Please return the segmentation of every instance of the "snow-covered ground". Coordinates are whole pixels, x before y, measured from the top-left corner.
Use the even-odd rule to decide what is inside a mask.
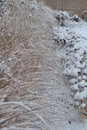
[[[74,101],[74,105],[79,111],[80,112],[86,116],[87,116],[87,23],[78,17],[77,15],[71,16],[66,12],[65,12],[60,11],[56,13],[56,18],[58,21],[58,26],[54,28],[53,29],[55,35],[55,39],[62,44],[62,60],[64,60],[64,75],[67,75],[69,82],[71,91],[71,95],[73,96]]]

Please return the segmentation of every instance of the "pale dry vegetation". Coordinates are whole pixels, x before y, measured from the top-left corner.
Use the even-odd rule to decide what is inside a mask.
[[[37,101],[41,100],[40,96],[36,94],[38,93],[36,92],[31,90],[32,87],[38,86],[38,84],[41,84],[39,80],[40,76],[39,71],[40,73],[41,67],[37,66],[39,61],[40,63],[42,59],[42,54],[40,54],[44,52],[38,51],[40,48],[37,51],[33,48],[38,48],[32,43],[36,43],[37,38],[35,34],[39,33],[34,28],[33,24],[37,21],[32,21],[35,20],[31,18],[31,14],[32,12],[32,15],[35,10],[35,5],[31,4],[31,10],[29,7],[29,2],[26,6],[23,2],[23,5],[18,5],[16,6],[13,2],[13,7],[15,7],[16,8],[8,11],[11,11],[7,14],[3,14],[3,15],[0,19],[0,69],[0,101],[1,99],[0,106],[0,128],[5,127],[9,127],[9,126],[19,122],[21,126],[26,127],[28,124],[30,128],[31,127],[35,125],[35,120],[39,119],[40,120],[46,125],[44,120],[37,114],[34,111],[37,109],[39,109],[43,106],[39,106],[36,102],[36,105],[31,102],[37,100]],[[36,79],[36,83],[35,85],[34,79]],[[22,122],[26,122],[25,124],[21,124]],[[27,113],[30,116],[26,117]],[[37,71],[38,72],[38,76],[36,76]],[[27,106],[23,104],[28,104],[28,106]],[[38,18],[34,19],[37,20],[37,19]]]
[[[15,129],[26,128],[26,127],[30,128],[34,127],[40,129],[48,129],[49,127],[44,118],[42,117],[45,113],[44,107],[48,111],[50,106],[53,104],[49,102],[48,103],[47,99],[43,98],[43,93],[42,91],[47,85],[50,86],[52,85],[49,82],[50,78],[50,74],[53,68],[52,67],[54,63],[49,63],[51,62],[50,58],[45,59],[47,55],[49,58],[51,53],[50,49],[52,45],[49,45],[45,46],[45,42],[49,40],[49,44],[50,43],[49,36],[48,32],[50,31],[45,24],[49,24],[47,23],[43,23],[46,22],[45,14],[44,12],[43,15],[38,12],[40,11],[45,12],[45,10],[31,2],[30,4],[28,0],[28,3],[17,3],[12,2],[10,8],[6,8],[8,9],[8,13],[7,14],[3,14],[0,18],[0,128],[5,128],[5,127],[12,130]],[[41,117],[40,115],[40,110],[44,112],[43,113],[41,112]],[[11,127],[14,125],[16,127]],[[49,55],[47,54],[49,51]],[[48,76],[47,74],[46,72],[48,72]],[[46,40],[43,39],[45,38]]]
[[[74,113],[73,108],[69,103],[70,97],[70,92],[67,88],[62,75],[62,68],[60,60],[60,54],[58,45],[56,45],[53,39],[52,27],[58,24],[57,23],[53,16],[54,12],[42,4],[35,1],[29,0],[24,1],[14,0],[8,0],[10,3],[7,13],[4,13],[0,18],[0,129],[5,130],[35,130],[54,130],[52,129],[58,130],[59,126],[65,127],[65,121],[74,120],[79,117],[76,117],[77,113]]]

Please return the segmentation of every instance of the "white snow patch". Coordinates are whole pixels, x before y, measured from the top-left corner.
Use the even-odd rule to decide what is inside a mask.
[[[77,105],[81,108],[83,108],[87,106],[87,23],[79,18],[78,16],[72,16],[72,17],[68,15],[67,16],[65,12],[59,12],[57,15],[56,19],[60,22],[57,27],[54,27],[53,30],[56,40],[59,43],[61,43],[62,49],[62,58],[64,61],[64,70],[63,74],[67,76],[68,76],[71,90],[72,91],[72,96],[74,95],[75,104],[77,101],[81,101],[82,102]],[[61,19],[63,20],[60,20]]]

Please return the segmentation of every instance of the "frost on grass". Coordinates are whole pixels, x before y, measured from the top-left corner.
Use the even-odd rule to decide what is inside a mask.
[[[62,61],[64,64],[64,70],[63,74],[67,76],[68,78],[71,90],[71,95],[73,96],[74,104],[75,107],[78,108],[79,111],[87,116],[87,23],[80,19],[77,15],[71,16],[66,12],[62,12],[60,11],[56,13],[56,18],[58,21],[58,26],[53,28],[54,36],[54,38],[58,44],[60,43],[62,47],[61,49],[62,51],[61,56],[62,54]]]
[[[56,75],[58,75],[54,73],[54,65],[57,66],[56,59],[54,61],[55,53],[54,55],[55,50],[55,46],[52,42],[53,39],[51,34],[52,34],[51,30],[49,26],[53,23],[54,19],[53,14],[51,15],[52,11],[49,9],[36,3],[35,1],[30,0],[26,0],[26,2],[22,0],[22,2],[18,0],[8,0],[8,2],[10,1],[12,5],[11,4],[9,9],[8,7],[8,13],[4,13],[0,18],[0,122],[1,120],[0,129],[6,129],[11,130],[16,129],[20,130],[20,129],[24,130],[28,128],[28,130],[33,129],[37,130],[35,129],[41,130],[50,129],[49,124],[50,124],[54,123],[54,119],[53,121],[50,121],[54,118],[49,117],[53,115],[54,108],[50,109],[50,106],[54,106],[54,102],[49,97],[45,96],[48,95],[46,89],[58,85],[57,83],[54,83],[54,78],[56,82]],[[56,66],[55,68],[55,72],[57,72],[58,68]]]
[[[37,7],[36,3],[30,0],[25,2],[17,0],[12,1],[8,0],[10,1],[0,3],[1,10],[2,10],[0,18],[0,129],[19,129],[25,129],[28,127],[29,130],[35,127],[35,129],[41,129],[41,127],[48,129],[49,126],[47,122],[39,112],[36,112],[43,107],[42,106],[38,104],[42,104],[42,98],[40,94],[39,96],[37,91],[36,91],[38,87],[42,85],[40,82],[40,71],[42,68],[37,64],[40,64],[42,58],[42,54],[45,53],[44,50],[41,50],[38,44],[39,43],[38,41],[41,37],[39,33],[39,23],[42,23],[42,16],[38,15],[39,9],[42,10],[41,7]],[[2,11],[6,8],[4,7],[6,7],[7,13]],[[36,85],[37,87],[36,89],[35,87]]]

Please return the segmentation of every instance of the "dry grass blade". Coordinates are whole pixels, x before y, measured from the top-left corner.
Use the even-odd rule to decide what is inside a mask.
[[[44,117],[42,117],[38,114],[32,111],[31,109],[21,102],[17,102],[16,101],[12,102],[4,102],[0,103],[0,105],[7,105],[14,104],[20,106],[24,108],[30,112],[39,119],[41,120],[41,122],[45,124],[46,127],[47,125],[47,128],[51,128],[50,127],[43,118]],[[11,117],[0,122],[0,124],[4,123],[8,120],[11,120],[9,119],[16,117],[14,116],[12,117]],[[17,115],[16,114],[16,116],[17,116]]]
[[[22,113],[17,113],[19,114],[16,114],[12,116],[7,118],[0,121],[0,126],[4,125],[5,123],[10,121],[14,119],[15,120],[17,121],[17,119],[20,115]],[[14,120],[14,122],[15,122],[15,121]]]

